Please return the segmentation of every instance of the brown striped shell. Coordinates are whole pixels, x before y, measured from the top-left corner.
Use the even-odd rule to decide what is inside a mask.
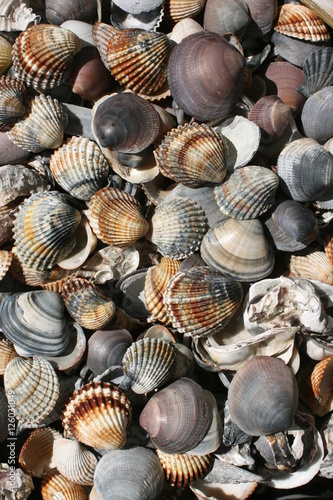
[[[2,76],[0,79],[0,130],[7,130],[25,111],[24,100],[26,92],[24,84],[20,81],[9,76]]]
[[[66,406],[62,414],[62,423],[67,437],[71,437],[88,446],[103,450],[112,450],[121,448],[125,445],[126,439],[126,430],[129,425],[131,418],[131,405],[125,394],[116,387],[107,382],[90,382],[74,392]]]
[[[1,340],[0,338],[0,375],[4,375],[6,368],[7,364],[14,358],[18,356],[14,348],[14,346],[12,342],[6,338],[2,338]]]
[[[186,487],[193,482],[204,477],[210,470],[213,464],[214,459],[212,455],[207,455],[199,456],[187,454],[169,454],[157,449],[156,453],[160,461],[165,472],[166,480],[171,482],[171,486],[176,486],[177,488]]]
[[[183,19],[188,18],[193,18],[197,16],[204,8],[207,0],[167,0],[165,7],[165,16],[173,21],[173,22],[177,23]]]
[[[11,251],[5,250],[0,250],[0,281],[3,279],[9,269],[10,268],[13,256]]]
[[[318,363],[315,366],[311,373],[311,386],[315,397],[319,404],[323,406],[328,400],[332,396],[333,388],[333,355],[326,357]]]
[[[329,285],[333,285],[333,266],[329,260],[325,252],[307,249],[301,254],[291,254],[288,260],[288,267],[293,276],[296,276],[312,280],[317,280]]]
[[[76,440],[70,439],[62,438],[55,441],[54,446],[54,460],[56,468],[63,476],[76,484],[84,486],[93,485],[95,468],[98,462],[97,457]]]
[[[276,31],[285,35],[303,40],[314,42],[324,42],[330,40],[330,35],[323,21],[315,11],[303,5],[286,4],[281,7],[276,25],[273,27]]]
[[[24,471],[33,477],[43,477],[52,469],[56,466],[54,459],[54,445],[57,440],[61,439],[61,434],[50,427],[45,427],[37,429],[31,433],[24,443],[21,449],[18,460],[20,465]]]
[[[163,298],[166,310],[173,327],[186,336],[197,337],[209,335],[221,330],[229,321],[240,305],[243,298],[243,292],[241,284],[231,279],[224,276],[218,271],[208,267],[201,266],[192,268],[185,272],[179,272],[175,274],[166,287]]]
[[[41,483],[41,488],[40,490],[43,500],[53,500],[56,498],[70,500],[87,500],[87,494],[83,486],[76,484],[64,477],[57,471],[52,471],[47,474],[43,479]]]
[[[155,159],[160,171],[163,175],[189,187],[197,187],[208,182],[217,183],[222,182],[226,174],[226,156],[228,151],[228,147],[226,142],[221,135],[213,129],[203,124],[192,123],[194,124],[186,124],[170,131],[166,135],[159,146],[154,152]]]
[[[100,55],[102,61],[107,68],[107,61],[106,56],[108,43],[111,36],[118,31],[117,27],[101,22],[96,21],[93,26],[93,36],[95,44]]]
[[[330,232],[330,233],[325,234],[324,239],[324,250],[328,258],[332,265],[333,265],[333,233]]]

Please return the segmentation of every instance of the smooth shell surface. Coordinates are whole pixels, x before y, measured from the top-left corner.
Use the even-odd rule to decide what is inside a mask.
[[[117,329],[113,330],[98,330],[94,332],[88,340],[87,363],[88,368],[97,375],[101,374],[110,367],[114,365],[121,365],[123,357],[125,353],[132,343],[133,341],[132,337],[128,330],[124,329]]]
[[[21,449],[18,460],[20,465],[26,473],[30,474],[33,477],[42,477],[48,473],[52,469],[56,466],[54,459],[54,444],[56,440],[61,439],[61,433],[50,427],[43,427],[32,432],[24,443]]]
[[[234,33],[237,37],[242,38],[251,20],[246,2],[243,0],[207,0],[204,13],[204,28],[209,31],[218,33],[218,34],[223,35],[230,32]]]
[[[268,95],[259,99],[255,104],[251,110],[249,117],[250,120],[255,122],[260,128],[261,132],[261,140],[263,144],[270,144],[282,137],[292,117],[292,112],[290,106],[284,104],[278,96]]]

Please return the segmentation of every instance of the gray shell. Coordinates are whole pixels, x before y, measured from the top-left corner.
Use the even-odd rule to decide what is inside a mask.
[[[316,140],[322,144],[333,136],[333,122],[332,118],[333,110],[333,86],[328,86],[316,92],[309,97],[305,103],[302,111],[301,118],[302,123],[305,135]]]

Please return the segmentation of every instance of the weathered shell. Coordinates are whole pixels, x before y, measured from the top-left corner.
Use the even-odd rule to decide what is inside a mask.
[[[7,397],[14,394],[14,403],[12,406],[12,410],[16,418],[24,424],[33,425],[42,421],[52,410],[59,396],[59,379],[52,365],[44,358],[40,356],[36,356],[31,359],[25,359],[20,357],[16,357],[8,363],[4,376],[4,384]]]
[[[218,271],[214,269],[202,266],[203,267],[195,267],[185,272],[177,272],[169,282],[165,290],[163,298],[166,310],[172,324],[179,332],[191,337],[206,336],[222,329],[229,321],[240,305],[243,297],[243,292],[241,284],[224,276]]]
[[[4,165],[0,167],[0,206],[3,206],[23,196],[29,196],[34,192],[47,190],[49,186],[46,179],[33,169],[23,165]]]
[[[206,264],[227,276],[238,281],[255,281],[260,280],[269,275],[272,271],[275,263],[274,254],[264,235],[263,227],[260,221],[256,219],[243,221],[235,219],[228,219],[219,223],[210,229],[204,237],[200,249],[201,255]]]
[[[277,22],[274,27],[276,31],[288,36],[310,41],[313,42],[321,42],[330,40],[330,36],[326,26],[322,20],[315,11],[303,5],[286,4],[281,7]]]
[[[60,433],[50,427],[46,427],[37,429],[31,433],[22,446],[18,460],[20,465],[24,471],[34,477],[43,477],[52,469],[56,466],[54,459],[54,445],[56,441],[62,438]]]
[[[172,30],[168,35],[171,40],[178,44],[185,38],[190,35],[194,33],[202,32],[204,29],[198,22],[191,18],[185,18],[180,21],[176,23]]]
[[[74,270],[81,267],[85,262],[88,258],[90,254],[94,251],[96,247],[98,242],[97,238],[92,229],[86,217],[82,216],[79,224],[75,233],[76,239],[75,245],[68,255],[63,259],[58,262],[58,266],[66,270]]]
[[[0,31],[23,31],[32,25],[36,25],[41,21],[41,16],[34,13],[32,8],[29,7],[27,2],[23,2],[19,0],[3,0],[1,5],[0,12]]]
[[[189,17],[193,18],[197,16],[201,12],[205,6],[207,0],[184,0],[180,2],[179,0],[167,0],[165,8],[166,12],[165,14],[167,18],[171,19],[173,22],[177,23],[183,19]]]
[[[83,486],[76,484],[64,477],[56,471],[52,471],[47,474],[43,479],[41,483],[41,490],[40,490],[43,500],[52,500],[56,498],[66,498],[66,500],[86,500],[87,496],[86,492]]]
[[[57,192],[40,192],[32,195],[21,204],[15,219],[14,232],[16,243],[17,254],[22,263],[26,265],[40,270],[44,270],[52,267],[59,261],[65,258],[75,246],[75,233],[81,219],[80,212],[68,204],[65,195]]]
[[[123,357],[125,353],[132,343],[133,341],[132,337],[128,330],[124,329],[117,329],[113,330],[96,330],[88,340],[87,359],[87,366],[94,374],[99,375],[106,371],[109,367],[116,365],[121,365]]]
[[[31,86],[37,89],[45,89],[52,88],[61,84],[68,77],[72,61],[74,56],[81,48],[80,39],[72,32],[54,25],[42,24],[28,28],[19,35],[14,44],[12,54],[14,67],[18,78],[24,82],[27,86]]]
[[[0,250],[0,282],[6,274],[11,264],[12,260],[12,253],[9,251],[4,250]]]
[[[281,138],[285,131],[292,117],[292,111],[290,107],[282,102],[278,96],[271,95],[260,98],[254,105],[249,115],[249,120],[253,121],[261,128],[261,140],[263,144],[269,144]]]
[[[308,98],[304,105],[301,116],[301,120],[305,135],[316,140],[322,144],[333,136],[333,125],[330,117],[333,111],[333,107],[332,103],[333,99],[333,86],[329,86],[317,91]]]
[[[171,486],[177,486],[177,488],[186,487],[194,481],[203,477],[208,473],[212,466],[214,459],[212,455],[197,456],[188,454],[167,454],[158,449],[157,448],[156,453],[161,463],[166,475],[166,480],[170,481]]]
[[[29,155],[28,151],[18,146],[12,141],[8,138],[7,132],[0,132],[0,165],[3,166],[9,164],[18,164],[23,161],[27,159]]]
[[[201,121],[205,121],[221,117],[229,113],[236,104],[243,89],[245,61],[243,55],[226,40],[216,33],[204,32],[193,34],[187,37],[172,50],[168,66],[168,81],[172,96],[180,108],[186,113]],[[210,69],[214,67],[214,73]]]
[[[247,166],[235,170],[227,181],[218,186],[214,190],[215,198],[220,210],[227,216],[239,219],[254,219],[266,212],[273,205],[274,201],[275,193],[278,187],[279,179],[277,175],[267,168],[259,166]]]
[[[159,251],[163,256],[174,259],[182,259],[195,252],[199,249],[201,241],[207,229],[207,224],[204,212],[200,206],[195,202],[187,198],[176,198],[171,200],[167,200],[159,205],[150,221],[150,228],[146,238],[156,245]]]
[[[243,0],[207,0],[204,13],[204,28],[209,31],[217,33],[221,35],[232,32],[238,37],[241,38],[244,34],[251,20],[246,2]]]
[[[20,120],[16,122],[14,126],[6,133],[11,141],[18,146],[28,151],[36,153],[46,149],[59,147],[63,143],[64,130],[68,121],[68,115],[65,107],[57,100],[48,95],[41,94],[33,98],[26,106],[26,112]]]
[[[53,25],[60,25],[64,22],[68,20],[76,20],[83,21],[88,23],[93,21],[95,18],[97,13],[96,10],[96,2],[93,0],[76,1],[64,4],[62,1],[56,0],[45,0],[45,15],[48,22]]]
[[[273,25],[273,22],[277,14],[278,8],[278,4],[277,0],[245,0],[248,7],[250,16],[251,18],[251,22],[246,31],[245,37],[253,39],[258,38],[269,33]]]
[[[10,42],[6,40],[3,36],[0,36],[0,75],[4,75],[5,74],[12,64],[12,46]]]
[[[25,112],[24,100],[25,96],[25,88],[23,83],[9,76],[2,76],[0,79],[0,130],[5,130],[9,128],[13,122]]]
[[[155,159],[160,171],[163,175],[172,179],[189,187],[197,187],[208,182],[217,183],[222,182],[226,174],[226,163],[227,145],[221,134],[203,124],[195,124],[186,124],[170,131],[163,139],[159,146],[154,152]]]
[[[245,432],[254,436],[266,435],[286,430],[292,425],[298,402],[298,391],[295,376],[291,370],[282,360],[267,356],[257,356],[243,365],[233,378],[228,391],[228,402],[231,419]]]
[[[325,87],[333,85],[333,47],[320,47],[318,50],[310,54],[305,61],[303,67],[306,83],[298,88],[298,91],[307,97],[311,95]]]
[[[77,441],[75,440],[62,438],[55,441],[54,446],[54,460],[56,468],[63,476],[76,484],[84,486],[94,485],[94,473],[98,460],[96,456]]]
[[[129,425],[131,418],[131,405],[124,393],[114,386],[105,382],[90,382],[74,392],[66,406],[61,417],[63,426],[68,437],[73,437],[85,445],[97,448],[103,450],[118,449],[124,446],[126,439],[126,430]]]
[[[115,0],[113,3],[126,12],[137,15],[144,12],[148,12],[157,8],[160,7],[164,0],[140,0],[140,2],[134,2],[130,0]]]
[[[317,280],[330,285],[333,285],[333,266],[329,260],[325,252],[306,249],[302,254],[291,254],[288,263],[288,267],[293,276],[301,277],[308,279]]]
[[[301,111],[306,99],[297,90],[299,86],[305,84],[305,78],[302,70],[289,62],[285,61],[276,61],[278,62],[273,62],[268,65],[264,75],[267,87],[267,93],[277,95],[283,102],[285,104],[290,106],[294,113],[299,114]]]

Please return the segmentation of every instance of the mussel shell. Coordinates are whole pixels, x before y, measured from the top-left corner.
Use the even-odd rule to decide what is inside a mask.
[[[305,103],[302,111],[301,118],[302,123],[305,135],[316,140],[321,144],[325,142],[333,136],[333,124],[331,118],[333,111],[333,86],[329,86],[321,89],[310,96]]]
[[[274,27],[276,31],[285,35],[303,40],[307,40],[313,42],[324,42],[330,40],[330,36],[326,26],[322,20],[315,11],[303,5],[284,4],[280,10],[278,20]]]
[[[121,365],[123,357],[125,353],[132,343],[133,341],[131,334],[125,329],[118,329],[113,330],[96,330],[88,340],[87,359],[87,365],[90,370],[97,375],[101,374],[110,367],[114,365]]]
[[[204,26],[205,30],[217,33],[221,35],[232,32],[238,37],[241,38],[244,34],[248,25],[251,21],[248,8],[245,0],[207,0],[204,13]]]

